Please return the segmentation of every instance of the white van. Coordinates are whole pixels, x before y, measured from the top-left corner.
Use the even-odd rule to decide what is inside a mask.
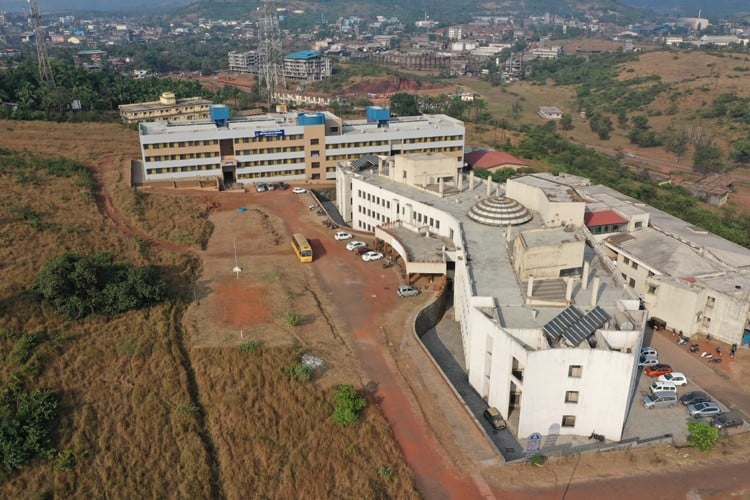
[[[674,407],[678,401],[676,393],[668,392],[657,392],[655,393],[651,393],[643,397],[642,402],[644,407],[651,410],[655,408],[669,407],[670,408]]]
[[[671,382],[665,381],[661,381],[657,380],[652,383],[649,387],[652,393],[659,392],[669,392],[675,394],[677,393],[677,388],[675,384]]]

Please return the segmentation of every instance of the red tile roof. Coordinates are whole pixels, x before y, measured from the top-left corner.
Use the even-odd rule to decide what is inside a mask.
[[[592,227],[610,225],[615,225],[627,223],[629,221],[612,210],[602,210],[604,211],[590,212],[586,212],[584,216],[584,222],[587,227]]]
[[[472,168],[485,169],[492,168],[504,165],[527,166],[527,163],[503,151],[480,150],[471,152],[465,155],[465,160]]]

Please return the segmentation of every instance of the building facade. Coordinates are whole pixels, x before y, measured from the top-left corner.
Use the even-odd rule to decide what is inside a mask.
[[[242,52],[230,51],[228,54],[228,66],[230,71],[233,71],[245,73],[257,73],[262,65],[264,58],[258,51],[253,50],[251,51]]]
[[[319,51],[304,50],[287,55],[283,58],[282,65],[283,72],[285,77],[299,80],[316,81],[321,80],[330,76],[332,71],[332,66],[329,58],[324,56]]]
[[[490,406],[498,407],[519,439],[534,433],[588,435],[595,430],[613,440],[620,440],[637,379],[637,356],[642,342],[646,316],[635,294],[622,284],[618,276],[599,266],[602,257],[581,219],[567,228],[543,223],[560,219],[552,213],[534,213],[492,183],[459,174],[448,175],[438,153],[431,159],[421,155],[383,159],[364,171],[342,163],[337,170],[337,204],[345,219],[356,229],[371,231],[396,254],[407,276],[441,274],[452,268],[454,312],[460,324],[462,353],[470,384]],[[540,211],[555,212],[554,196],[568,186],[553,186],[553,179],[526,176],[516,182],[530,187],[514,191],[529,194],[529,199],[550,198],[547,203],[536,203]],[[600,318],[577,337],[571,333],[577,320],[596,316]],[[485,222],[481,223],[471,213],[484,206]],[[519,276],[514,267],[537,271]],[[559,318],[570,315],[575,319],[569,324]],[[582,214],[584,202],[579,201],[581,208],[569,212]],[[520,247],[531,249],[520,256]]]
[[[373,108],[368,110],[369,119],[346,121],[328,112],[272,114],[229,119],[228,110],[221,106],[214,106],[214,121],[142,123],[139,128],[144,180],[148,182],[210,177],[222,177],[225,183],[248,183],[267,180],[306,181],[317,182],[335,179],[337,162],[357,159],[366,154],[390,156],[409,153],[445,153],[454,159],[457,169],[463,164],[464,123],[445,115],[431,115],[391,118],[387,109]]]
[[[208,119],[211,101],[198,97],[192,97],[178,100],[172,92],[163,92],[158,101],[120,105],[119,109],[122,120],[126,123],[137,123],[145,121],[187,121]]]

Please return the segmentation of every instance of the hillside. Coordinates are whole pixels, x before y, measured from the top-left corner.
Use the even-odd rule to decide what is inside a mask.
[[[750,14],[750,4],[745,0],[719,0],[712,2],[704,2],[700,0],[620,0],[623,4],[639,8],[649,9],[659,14],[682,16],[697,17],[700,11],[702,17],[716,18],[714,17],[739,17]]]

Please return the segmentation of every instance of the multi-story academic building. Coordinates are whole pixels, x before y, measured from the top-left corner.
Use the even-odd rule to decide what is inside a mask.
[[[283,72],[285,77],[289,78],[314,81],[321,80],[330,76],[332,71],[331,63],[329,58],[322,56],[320,52],[309,50],[304,50],[296,53],[289,54],[283,58]]]
[[[337,162],[356,159],[366,154],[391,156],[408,153],[443,153],[453,158],[457,169],[463,165],[464,123],[445,115],[431,115],[391,118],[388,109],[376,107],[368,108],[366,120],[345,121],[329,112],[271,114],[230,119],[228,107],[221,105],[212,106],[212,120],[184,122],[161,122],[141,123],[139,127],[144,182],[220,177],[225,184],[264,181],[323,181],[335,179]]]
[[[176,121],[200,120],[209,118],[209,110],[211,101],[198,97],[179,99],[171,92],[163,92],[158,101],[119,105],[120,116],[125,123],[137,123],[143,121],[165,120]]]

